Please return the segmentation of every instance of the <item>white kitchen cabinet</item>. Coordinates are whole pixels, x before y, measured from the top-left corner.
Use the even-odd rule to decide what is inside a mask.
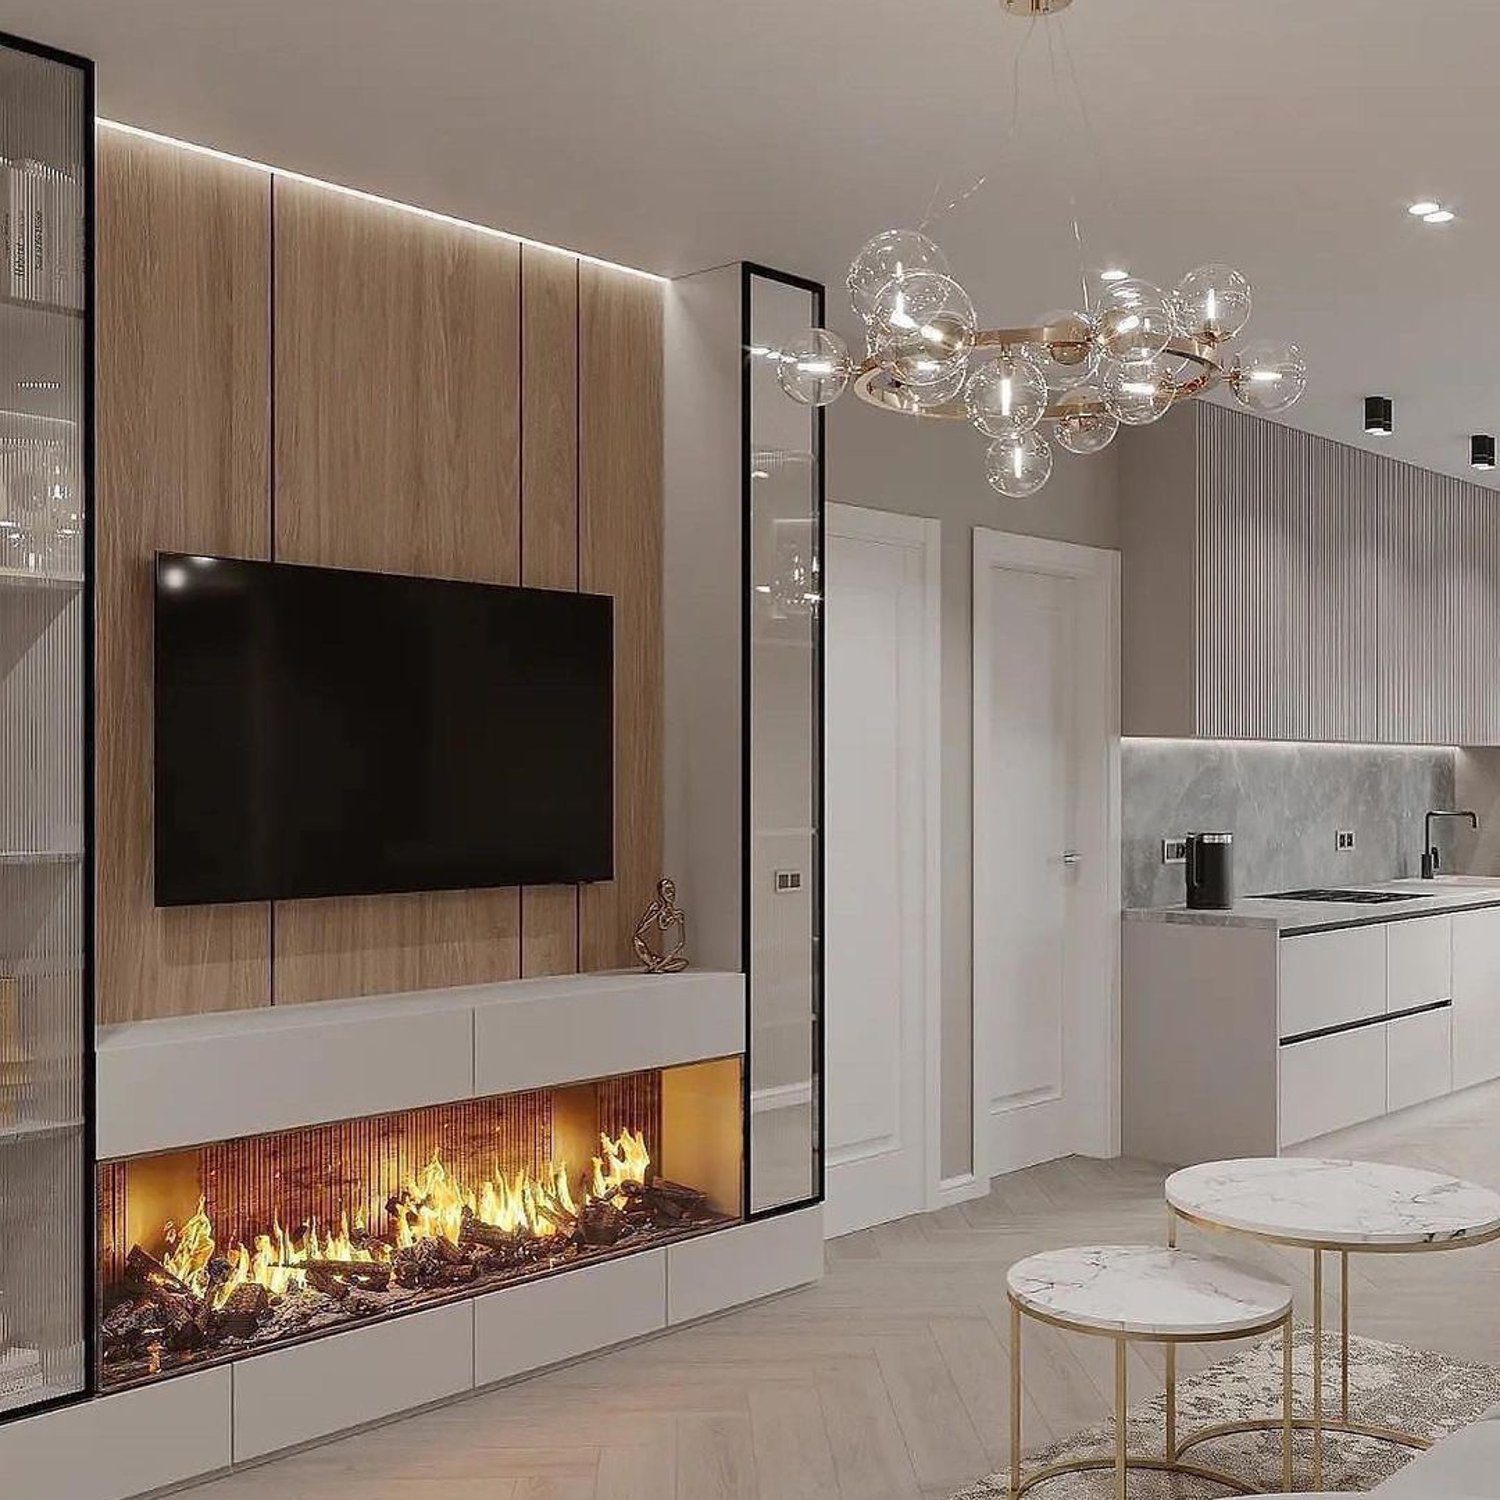
[[[1385,925],[1370,925],[1284,938],[1279,943],[1279,979],[1278,1036],[1289,1038],[1382,1014],[1387,1010],[1387,942]]]
[[[1386,1011],[1395,1012],[1452,999],[1452,916],[1448,914],[1430,916],[1386,924],[1387,961]]]
[[[1279,1145],[1285,1147],[1380,1116],[1387,1111],[1387,1023],[1382,1022],[1282,1047],[1279,1051]]]
[[[1393,1112],[1452,1092],[1452,1008],[1445,1007],[1393,1019],[1383,1027],[1387,1035],[1387,1109]]]
[[[1453,1088],[1464,1088],[1500,1077],[1500,907],[1453,914],[1452,923],[1452,972],[1453,986],[1452,1035]]]

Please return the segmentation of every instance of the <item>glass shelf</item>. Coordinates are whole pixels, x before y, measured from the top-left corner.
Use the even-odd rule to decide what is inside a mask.
[[[80,1131],[85,1123],[80,1119],[67,1120],[20,1120],[7,1123],[0,1122],[0,1148],[11,1142],[25,1141],[43,1137],[63,1135]]]
[[[68,593],[79,593],[84,586],[84,579],[74,576],[0,567],[0,592],[8,589]]]

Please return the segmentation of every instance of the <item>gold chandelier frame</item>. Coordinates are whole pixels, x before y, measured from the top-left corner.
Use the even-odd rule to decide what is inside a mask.
[[[908,390],[919,390],[892,377],[873,354],[856,369],[852,385],[857,396],[871,406],[909,416],[968,421],[969,415],[963,396],[939,405],[916,407],[905,398]],[[1055,360],[1063,365],[1080,363],[1085,356],[1089,341],[1070,336],[1075,330],[1065,325],[982,330],[976,336],[970,355],[980,363],[1008,352],[1019,352],[1029,345],[1046,345]],[[1234,384],[1233,373],[1220,354],[1217,343],[1178,336],[1167,343],[1162,357],[1173,357],[1196,367],[1190,378],[1171,381],[1172,404],[1195,398],[1222,383]],[[1105,410],[1102,402],[1081,403],[1068,399],[1076,393],[1067,391],[1060,401],[1051,402],[1043,416],[1048,419]]]

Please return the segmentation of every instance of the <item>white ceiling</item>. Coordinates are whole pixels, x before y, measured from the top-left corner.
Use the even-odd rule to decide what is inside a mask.
[[[1091,260],[1116,260],[1160,283],[1207,259],[1236,262],[1257,286],[1256,332],[1297,337],[1313,365],[1310,391],[1291,419],[1308,429],[1360,444],[1360,397],[1375,390],[1396,398],[1397,435],[1380,450],[1467,477],[1467,434],[1500,429],[1500,256],[1500,5],[1493,0],[1079,0],[1049,26],[1066,31],[1106,166],[1102,172],[1071,98],[1058,107],[1042,25],[1023,57],[1020,127],[1004,151],[1014,55],[1030,24],[1006,16],[994,0],[137,0],[0,0],[0,26],[96,57],[101,114],[671,275],[747,257],[827,280],[834,325],[854,331],[840,284],[850,256],[873,231],[921,219],[941,177],[948,198],[988,171],[989,184],[935,228],[986,322],[1003,326],[1077,299],[1069,183],[1083,214]],[[1425,195],[1452,203],[1461,217],[1441,230],[1408,219],[1405,203]]]

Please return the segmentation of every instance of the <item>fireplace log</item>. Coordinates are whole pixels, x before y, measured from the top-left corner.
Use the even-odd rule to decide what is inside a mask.
[[[384,1290],[389,1287],[391,1279],[391,1268],[388,1264],[324,1259],[315,1259],[284,1267],[291,1270],[300,1270],[306,1273],[310,1284],[313,1273],[340,1278],[347,1282],[360,1284],[374,1290]]]
[[[257,1283],[248,1282],[240,1285],[231,1293],[217,1317],[218,1328],[227,1336],[243,1339],[250,1337],[269,1307],[269,1294],[266,1288]]]
[[[579,1231],[585,1243],[592,1246],[614,1246],[629,1230],[630,1226],[625,1214],[608,1201],[596,1200],[585,1205],[579,1216]]]
[[[503,1229],[486,1223],[478,1219],[470,1208],[464,1208],[462,1215],[459,1237],[461,1244],[472,1244],[498,1251],[513,1251],[524,1239],[517,1231]]]
[[[137,1244],[130,1251],[125,1261],[124,1275],[126,1282],[141,1295],[152,1296],[165,1292],[180,1297],[195,1298],[191,1289],[154,1256]]]
[[[307,1284],[315,1290],[339,1302],[343,1302],[350,1294],[350,1285],[342,1277],[318,1268],[308,1267],[306,1271]]]

